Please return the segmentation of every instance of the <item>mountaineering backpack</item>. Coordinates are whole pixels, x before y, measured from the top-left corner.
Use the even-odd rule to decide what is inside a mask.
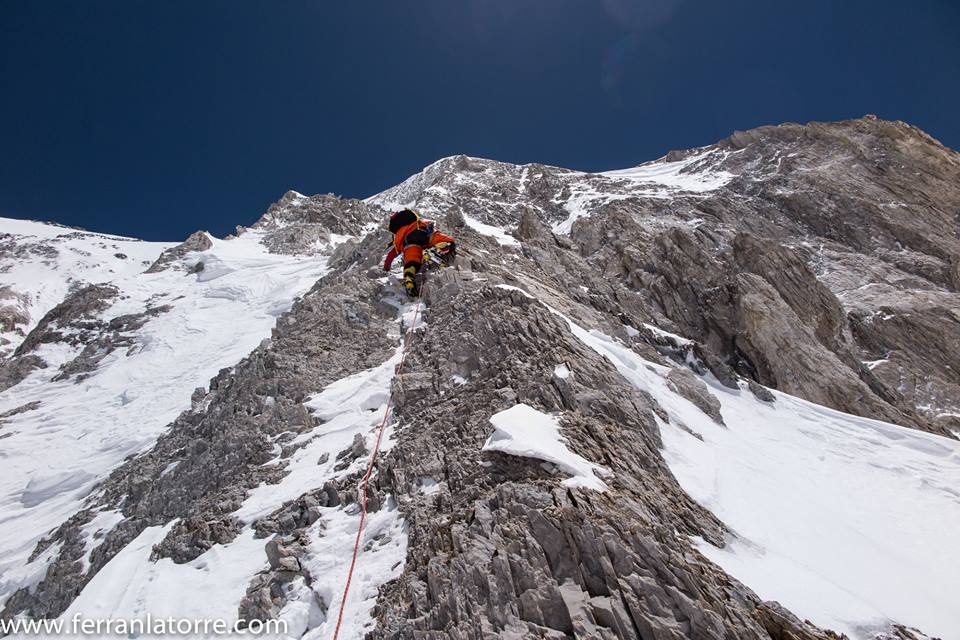
[[[396,234],[401,229],[406,226],[419,221],[420,217],[418,213],[411,209],[404,209],[394,213],[389,218],[388,229],[392,234]]]

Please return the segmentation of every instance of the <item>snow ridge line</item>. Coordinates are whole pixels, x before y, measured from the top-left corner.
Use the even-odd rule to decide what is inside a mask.
[[[368,482],[373,470],[379,451],[383,434],[392,408],[392,393],[388,397],[383,417],[378,429],[378,433],[367,470],[358,488],[361,493],[361,515],[356,536],[350,567],[348,571],[343,594],[341,600],[337,623],[333,636],[333,640],[338,640],[347,600],[358,555],[362,532],[367,513],[367,502],[366,498]],[[413,340],[423,298],[426,292],[426,278],[424,277],[411,325],[407,332],[400,360],[395,370],[395,375],[399,374],[402,370],[409,347]]]

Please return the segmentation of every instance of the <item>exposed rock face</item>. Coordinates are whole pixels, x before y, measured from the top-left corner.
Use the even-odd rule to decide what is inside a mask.
[[[63,301],[43,317],[36,327],[25,338],[11,358],[0,362],[0,391],[10,388],[25,379],[34,369],[47,367],[45,361],[33,352],[41,345],[47,343],[64,343],[76,346],[88,344],[96,340],[103,324],[95,316],[108,307],[117,294],[116,288],[107,285],[90,285],[76,290]],[[87,370],[96,364],[91,361]],[[87,361],[93,357],[88,353]]]
[[[385,204],[412,202],[427,209],[465,214],[489,224],[517,226],[520,238],[545,250],[570,243],[588,262],[576,276],[594,292],[589,271],[607,274],[600,291],[614,278],[642,299],[643,314],[697,342],[707,350],[706,360],[731,366],[750,377],[766,366],[761,381],[835,407],[948,435],[943,421],[958,411],[960,361],[956,358],[958,290],[954,276],[960,253],[960,157],[919,130],[902,123],[866,118],[850,122],[769,127],[737,133],[716,145],[669,156],[677,162],[677,175],[668,180],[630,171],[593,175],[537,165],[516,166],[464,157],[447,158],[374,200]],[[746,308],[741,299],[763,284],[737,278],[744,271],[762,277],[814,338],[812,343],[794,347],[807,353],[807,365],[774,375],[763,361],[784,362],[773,350],[777,341],[760,341],[737,333],[746,326],[735,315]],[[834,382],[848,389],[831,401],[820,394],[805,395],[803,378],[816,379],[823,348],[832,353],[840,368],[829,364]],[[571,230],[569,241],[556,233]],[[862,410],[852,398],[863,396]],[[755,315],[761,326],[769,320]]]
[[[147,269],[146,273],[156,273],[165,270],[172,263],[193,252],[202,252],[212,247],[212,242],[207,232],[203,231],[197,231],[192,234],[182,243],[164,251],[151,266]],[[202,262],[198,261],[192,269],[197,270],[202,269]]]
[[[624,378],[612,362],[587,346],[572,324],[603,332],[662,370],[663,384],[721,425],[717,388],[747,388],[772,411],[778,404],[767,386],[842,410],[948,436],[960,399],[960,235],[960,158],[908,125],[866,119],[836,124],[786,125],[736,134],[715,146],[672,154],[668,178],[639,169],[593,175],[538,165],[521,167],[460,156],[444,159],[369,202],[288,193],[250,229],[272,253],[312,256],[319,244],[340,244],[329,256],[331,271],[279,318],[270,339],[192,394],[191,403],[154,445],[114,470],[78,512],[37,545],[34,556],[59,548],[43,581],[8,598],[2,615],[58,616],[110,559],[148,527],[172,524],[151,557],[191,563],[216,545],[231,544],[243,530],[263,541],[263,559],[236,608],[244,620],[282,617],[291,603],[306,603],[305,632],[332,619],[329,579],[310,568],[311,550],[331,535],[331,512],[357,516],[357,484],[371,448],[369,428],[316,461],[333,469],[296,496],[252,517],[240,509],[256,487],[282,483],[299,452],[326,433],[309,400],[333,382],[391,363],[400,337],[396,293],[378,269],[386,237],[380,228],[385,208],[413,204],[455,233],[463,250],[457,267],[432,275],[425,293],[424,324],[392,385],[395,429],[390,449],[379,458],[365,497],[371,513],[398,508],[405,522],[406,558],[399,578],[382,586],[368,638],[738,638],[820,640],[839,637],[760,597],[697,552],[691,536],[722,546],[736,533],[683,491],[661,456],[660,424],[681,419]],[[71,341],[84,348],[59,376],[83,375],[97,369],[105,351],[134,344],[134,334],[163,307],[105,322],[90,319],[116,294],[103,286],[78,290],[40,324],[0,371],[0,384],[39,364],[31,350],[45,341]],[[570,448],[610,471],[605,492],[562,485],[559,466],[484,450],[492,414],[520,403],[557,416]],[[97,513],[112,509],[123,515],[83,564],[82,531]],[[210,247],[206,234],[197,234],[156,261],[154,272]],[[919,638],[912,629],[897,626],[888,637]]]
[[[26,378],[33,370],[44,368],[47,366],[44,360],[38,356],[29,353],[29,355],[14,357],[0,364],[0,390],[5,390],[18,384]]]
[[[26,324],[30,320],[24,308],[28,300],[26,295],[17,292],[8,286],[0,286],[0,332],[4,332],[22,331],[19,327]]]
[[[75,381],[79,382],[96,370],[100,362],[118,348],[126,348],[130,354],[137,346],[134,332],[140,329],[152,318],[171,309],[168,304],[149,308],[143,312],[115,317],[101,327],[96,338],[84,343],[83,349],[80,354],[60,367],[60,372],[51,379],[55,381],[69,378],[76,375]]]
[[[42,318],[68,295],[88,284],[103,284],[126,275],[141,272],[155,260],[167,244],[145,242],[134,239],[91,232],[55,224],[0,218],[0,358],[9,358]]]
[[[331,194],[307,196],[291,191],[270,207],[264,216],[253,225],[252,229],[269,232],[265,244],[272,252],[292,255],[313,253],[318,245],[330,241],[332,235],[353,236],[370,227],[381,213],[379,208],[354,199],[342,199]]]
[[[733,632],[746,637],[767,637],[755,610],[761,602],[743,592],[732,598],[725,580],[700,559],[675,531],[722,539],[722,526],[681,492],[658,457],[659,435],[653,417],[661,409],[624,382],[611,365],[583,346],[558,317],[527,297],[491,288],[482,281],[451,279],[434,298],[426,321],[431,324],[431,340],[419,346],[408,366],[409,373],[432,373],[434,390],[415,402],[397,403],[403,426],[399,444],[382,465],[383,489],[402,497],[412,534],[405,575],[386,592],[382,628],[373,637],[403,638],[415,632],[456,637],[724,637]],[[565,434],[587,458],[600,461],[614,472],[609,495],[559,489],[548,471],[500,454],[480,454],[479,450],[489,432],[489,414],[523,401],[546,411],[563,411]],[[480,356],[463,387],[446,382],[457,347],[466,341]],[[557,362],[575,363],[566,395],[550,383],[549,373]],[[443,479],[442,491],[426,497],[417,493],[416,482],[423,477]]]
[[[90,334],[98,329],[96,315],[108,307],[117,294],[116,288],[109,285],[89,285],[76,290],[46,315],[15,352],[14,356],[21,356],[33,351],[40,345],[45,343],[64,342],[75,345],[82,344],[88,341]]]

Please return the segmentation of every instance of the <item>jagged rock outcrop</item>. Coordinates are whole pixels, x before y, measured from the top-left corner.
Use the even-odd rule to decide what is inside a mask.
[[[266,231],[268,235],[265,244],[271,252],[292,255],[315,253],[317,246],[327,243],[337,236],[352,236],[371,229],[370,224],[380,213],[380,208],[355,199],[343,199],[331,194],[308,196],[289,191],[262,216],[251,228],[255,230]]]
[[[381,597],[380,627],[371,637],[580,637],[613,638],[670,637],[769,637],[776,626],[767,612],[772,609],[700,558],[678,533],[722,540],[724,527],[680,491],[659,457],[659,433],[653,417],[665,411],[625,382],[610,364],[583,346],[557,316],[526,296],[492,288],[489,274],[474,280],[455,274],[436,279],[427,318],[431,334],[412,355],[406,375],[429,375],[434,383],[424,396],[411,401],[395,395],[402,426],[398,444],[381,465],[380,490],[399,496],[411,533],[405,572]],[[501,454],[481,454],[480,449],[489,432],[488,416],[521,401],[550,412],[562,411],[565,434],[587,458],[600,461],[613,472],[610,493],[560,489],[549,471]],[[784,611],[775,624],[798,639],[826,637]],[[566,394],[551,384],[549,373],[559,361],[573,364]],[[465,369],[456,354],[466,341],[468,350],[482,355]],[[425,495],[417,489],[424,477],[440,480],[440,491]],[[468,378],[462,386],[449,381],[453,370]],[[550,302],[568,312],[562,296]],[[519,286],[539,286],[520,278]]]
[[[18,327],[24,325],[30,320],[24,308],[28,300],[27,296],[21,293],[16,292],[10,286],[0,286],[0,332],[8,332],[19,331],[22,335],[22,330]]]
[[[181,259],[190,253],[206,251],[212,247],[212,242],[208,233],[204,231],[196,231],[180,244],[165,250],[157,259],[146,271],[146,273],[157,273],[166,269],[173,263]],[[197,261],[191,268],[192,271],[198,271],[203,269],[202,261]]]
[[[76,357],[61,365],[59,373],[51,379],[55,381],[75,377],[76,382],[82,381],[97,369],[100,362],[118,348],[126,348],[129,355],[137,348],[137,342],[134,334],[153,318],[172,309],[171,305],[162,305],[148,308],[143,312],[118,316],[108,321],[99,329],[96,337],[84,343],[83,349]]]
[[[915,426],[914,422],[872,393],[867,385],[851,374],[850,369],[832,352],[818,343],[817,337],[765,279],[752,274],[742,274],[736,279],[737,295],[736,319],[738,330],[735,345],[754,367],[758,382],[844,411],[891,422]]]

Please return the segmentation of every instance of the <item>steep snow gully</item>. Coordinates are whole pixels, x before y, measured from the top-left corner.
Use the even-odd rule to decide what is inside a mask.
[[[396,187],[363,201],[288,193],[256,223],[223,240],[199,231],[181,244],[147,242],[32,222],[0,218],[0,621],[174,618],[282,622],[282,638],[331,639],[341,614],[339,638],[577,638],[960,639],[960,544],[960,218],[960,157],[916,128],[868,117],[861,120],[761,128],[631,169],[592,174],[539,165],[518,166],[462,156],[442,159]],[[403,300],[395,274],[380,273],[384,215],[397,206],[414,206],[456,236],[463,250],[456,266],[433,273],[422,302]]]

